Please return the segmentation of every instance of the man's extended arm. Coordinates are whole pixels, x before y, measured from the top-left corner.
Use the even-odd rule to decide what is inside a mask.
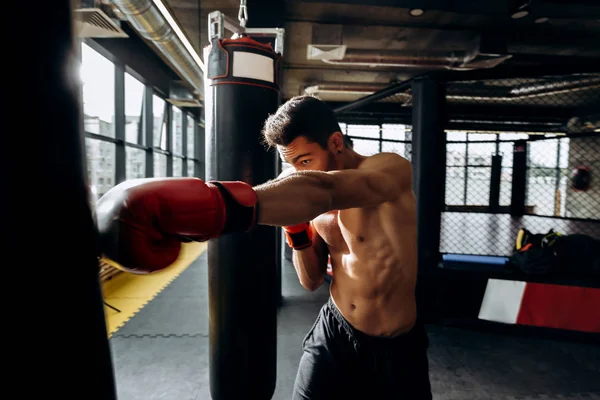
[[[313,219],[319,215],[332,210],[373,207],[396,198],[405,190],[410,188],[412,174],[409,161],[393,153],[382,153],[366,159],[358,169],[354,169],[328,172],[312,171],[295,172],[285,177],[253,188],[258,195],[258,224],[282,226],[298,224]]]
[[[410,187],[410,163],[396,154],[382,153],[365,160],[357,170],[350,170],[326,172],[301,172],[255,187],[239,181],[215,181],[205,182],[197,178],[150,178],[125,181],[109,190],[96,204],[96,219],[99,235],[99,246],[103,256],[119,264],[121,268],[138,273],[156,272],[170,266],[179,256],[182,241],[206,241],[229,233],[250,231],[256,224],[281,226],[285,227],[305,223],[330,210],[375,206],[393,200]],[[310,288],[320,275],[310,273],[303,277]]]

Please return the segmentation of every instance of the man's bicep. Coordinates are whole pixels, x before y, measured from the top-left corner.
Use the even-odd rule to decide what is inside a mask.
[[[358,169],[334,172],[335,176],[334,203],[335,209],[358,208],[376,206],[385,202],[392,201],[411,188],[412,171],[407,160],[393,153],[383,153],[367,158]]]

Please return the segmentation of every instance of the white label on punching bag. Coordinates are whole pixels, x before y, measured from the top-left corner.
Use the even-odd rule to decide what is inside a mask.
[[[233,54],[233,76],[237,77],[255,79],[274,83],[274,59],[261,55],[253,53],[241,51],[235,51]]]

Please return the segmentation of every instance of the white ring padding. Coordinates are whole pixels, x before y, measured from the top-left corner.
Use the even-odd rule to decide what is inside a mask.
[[[504,280],[489,279],[487,285],[484,297],[481,306],[479,316],[480,319],[510,324],[515,324],[518,317],[525,288],[527,282]]]
[[[274,83],[274,59],[259,54],[242,51],[233,51],[233,69],[232,73],[234,77],[249,78]]]

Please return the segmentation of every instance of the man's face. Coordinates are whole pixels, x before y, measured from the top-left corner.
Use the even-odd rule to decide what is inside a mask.
[[[325,149],[315,142],[309,142],[304,136],[300,136],[293,141],[287,146],[277,146],[278,151],[282,160],[290,165],[297,171],[313,170],[320,171],[328,171],[336,169],[334,154],[329,149]]]

